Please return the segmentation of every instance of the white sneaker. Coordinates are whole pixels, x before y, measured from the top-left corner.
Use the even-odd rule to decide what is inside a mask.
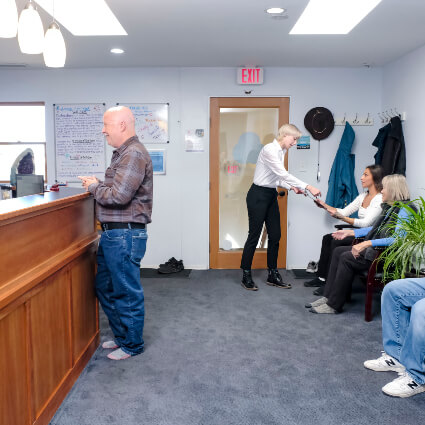
[[[403,372],[405,371],[405,367],[401,364],[394,358],[390,356],[383,351],[382,350],[382,355],[379,359],[369,360],[364,362],[364,367],[368,369],[380,372],[386,371]]]
[[[409,397],[415,395],[419,393],[425,392],[425,384],[421,385],[415,382],[406,371],[401,373],[399,373],[400,376],[394,380],[383,387],[382,390],[385,394],[395,397],[399,397],[404,398]]]
[[[306,272],[311,273],[316,273],[318,269],[318,263],[314,261],[310,261],[308,264],[307,269],[306,267]]]

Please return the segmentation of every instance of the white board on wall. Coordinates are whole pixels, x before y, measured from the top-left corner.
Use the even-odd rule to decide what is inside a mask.
[[[133,112],[135,119],[136,133],[140,141],[144,144],[158,144],[169,143],[168,121],[169,121],[169,103],[133,103],[131,104],[117,104],[120,105],[127,106]]]
[[[105,111],[105,105],[101,103],[92,103],[88,104],[54,104],[55,140],[56,162],[56,180],[59,182],[79,182],[78,175],[94,175],[99,178],[103,179],[106,167],[105,142],[102,132],[103,124],[103,115]]]

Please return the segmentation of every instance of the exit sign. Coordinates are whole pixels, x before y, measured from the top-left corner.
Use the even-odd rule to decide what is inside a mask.
[[[247,67],[243,68],[238,68],[237,75],[237,83],[239,84],[248,85],[263,84],[263,68]]]

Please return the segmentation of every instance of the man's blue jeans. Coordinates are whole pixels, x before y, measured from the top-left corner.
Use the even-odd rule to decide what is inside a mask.
[[[114,335],[115,341],[125,353],[132,355],[140,354],[144,348],[143,334],[144,318],[144,295],[140,277],[140,263],[146,251],[147,233],[145,229],[113,229],[102,232],[97,255],[96,293],[102,307],[109,320],[110,326]]]
[[[399,361],[417,384],[425,384],[425,278],[410,278],[408,279],[402,279],[391,282],[385,286],[382,296],[381,306],[383,335],[383,343],[385,352]]]

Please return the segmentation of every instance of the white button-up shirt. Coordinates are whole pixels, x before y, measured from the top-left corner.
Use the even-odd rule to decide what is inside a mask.
[[[254,184],[260,186],[274,188],[278,186],[288,189],[295,187],[304,191],[307,185],[307,184],[289,173],[285,168],[283,162],[286,150],[282,149],[276,139],[271,143],[265,145],[260,152],[257,162],[254,177]]]

